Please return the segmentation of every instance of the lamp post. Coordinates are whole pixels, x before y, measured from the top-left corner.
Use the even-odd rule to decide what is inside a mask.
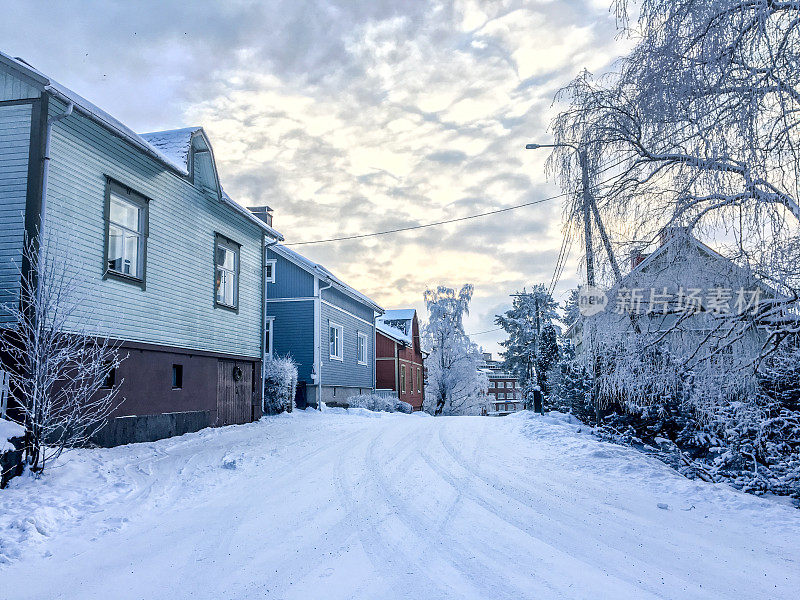
[[[591,213],[592,199],[589,185],[588,156],[585,149],[569,143],[543,144],[530,143],[525,146],[526,149],[552,148],[565,147],[571,148],[577,152],[581,169],[582,189],[582,207],[586,253],[586,263],[587,285],[593,287],[595,284],[595,277],[594,260],[592,244],[591,225]]]

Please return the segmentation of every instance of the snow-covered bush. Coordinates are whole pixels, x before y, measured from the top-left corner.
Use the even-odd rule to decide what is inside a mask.
[[[277,414],[281,412],[291,412],[293,407],[295,391],[298,377],[297,365],[291,357],[277,357],[268,359],[265,368],[264,395],[264,414]]]
[[[400,412],[408,414],[412,413],[412,407],[410,404],[392,397],[388,397],[375,394],[360,394],[349,397],[346,402],[349,408],[362,408],[373,411],[382,412]]]

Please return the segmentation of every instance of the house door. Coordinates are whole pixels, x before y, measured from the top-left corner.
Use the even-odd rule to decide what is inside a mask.
[[[296,389],[295,398],[295,406],[299,409],[303,409],[303,410],[307,408],[307,391],[306,382],[300,381],[297,385]]]
[[[217,426],[245,423],[252,421],[253,375],[253,364],[247,362],[227,360],[218,360],[217,418]]]

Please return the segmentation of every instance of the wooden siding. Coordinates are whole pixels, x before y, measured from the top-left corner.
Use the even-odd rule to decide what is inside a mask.
[[[340,291],[334,288],[322,289],[321,295],[323,300],[330,302],[330,303],[343,308],[349,312],[371,323],[374,323],[374,313],[372,309]]]
[[[19,297],[21,260],[25,234],[25,217],[32,106],[28,104],[0,105],[0,305],[17,302]],[[0,322],[8,321],[8,315],[0,310]]]
[[[69,260],[85,277],[84,289],[91,300],[86,306],[96,318],[99,331],[115,338],[260,358],[262,289],[261,280],[261,230],[220,202],[84,116],[76,113],[53,127],[47,215],[48,228],[52,233],[58,226],[62,232],[59,246],[65,248]],[[105,239],[104,200],[106,177],[111,177],[149,198],[149,234],[146,252],[146,289],[112,279],[103,280]],[[238,313],[214,306],[214,254],[215,232],[241,244]],[[52,100],[50,115],[63,113],[64,104]]]
[[[14,75],[7,68],[0,66],[0,101],[31,99],[40,97],[40,92],[37,88],[21,78]]]
[[[268,249],[268,259],[272,259],[276,260],[275,269],[276,279],[275,283],[268,284],[267,289],[267,298],[287,298],[310,297],[314,295],[314,276],[287,259]]]
[[[320,338],[321,342],[322,382],[323,386],[343,386],[373,388],[374,350],[374,326],[370,326],[333,307],[321,304],[321,325]],[[334,360],[330,359],[329,344],[329,324],[330,320],[343,327],[343,361]],[[358,365],[357,356],[357,332],[365,333],[367,337],[367,365]]]
[[[311,374],[314,358],[314,300],[286,302],[268,302],[268,315],[275,318],[273,324],[273,356],[282,356],[289,355],[298,363],[298,379],[312,385]]]

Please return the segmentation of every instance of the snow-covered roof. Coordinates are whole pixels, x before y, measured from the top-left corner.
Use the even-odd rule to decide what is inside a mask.
[[[196,126],[179,129],[147,133],[140,134],[140,137],[152,146],[157,149],[170,161],[176,169],[181,169],[188,173],[190,169],[189,163],[192,144],[192,138],[195,133],[202,131],[201,127]]]
[[[376,322],[376,329],[388,337],[407,346],[412,346],[411,337],[400,330],[385,323],[379,318]]]
[[[25,428],[14,422],[0,418],[0,453],[13,448],[9,441],[12,438],[25,436]]]
[[[384,309],[367,296],[347,284],[337,277],[325,267],[280,244],[270,245],[270,249],[276,252],[313,275],[331,283],[337,288],[348,295],[371,308],[376,312],[383,313]]]
[[[376,328],[387,336],[408,346],[412,346],[412,336],[413,332],[412,327],[413,320],[416,313],[415,309],[391,309],[386,311],[383,315],[376,320]]]
[[[0,50],[0,64],[5,64],[34,82],[42,88],[65,102],[73,104],[74,110],[83,114],[111,131],[170,169],[185,177],[189,176],[188,154],[192,136],[203,128],[196,127],[144,134],[137,134],[121,122],[88,100],[39,71],[22,59],[9,56]],[[237,203],[234,202],[222,191],[222,200],[232,208],[277,239],[284,240],[283,236]]]

